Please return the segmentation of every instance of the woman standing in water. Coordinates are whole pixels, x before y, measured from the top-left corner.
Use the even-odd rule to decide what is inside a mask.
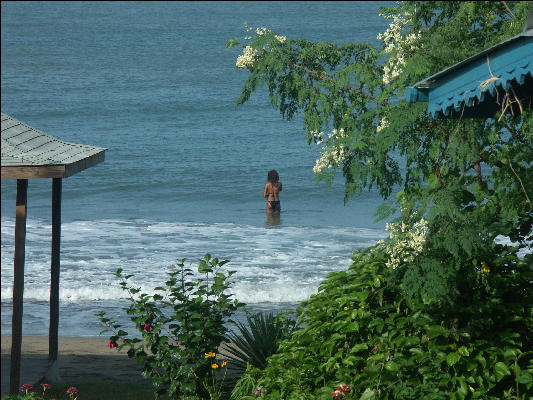
[[[278,212],[281,210],[280,205],[279,193],[282,189],[282,184],[279,180],[279,176],[277,170],[272,170],[268,172],[267,178],[267,182],[264,188],[264,198],[268,199],[266,200],[266,209],[267,213]]]

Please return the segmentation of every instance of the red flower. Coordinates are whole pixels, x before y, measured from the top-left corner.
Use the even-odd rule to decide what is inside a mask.
[[[73,386],[69,388],[68,388],[66,392],[71,398],[76,397],[76,399],[79,394],[79,392],[77,388]]]
[[[341,385],[336,388],[336,392],[340,392],[349,393],[350,391],[349,386],[347,385]]]
[[[27,383],[21,386],[20,391],[25,392],[23,393],[33,392],[34,389],[32,385]]]
[[[350,389],[348,385],[339,385],[332,394],[334,399],[339,399],[340,397],[344,397],[344,393],[350,393],[351,390]]]
[[[41,388],[43,391],[43,393],[47,391],[46,390],[51,388],[53,386],[48,384],[48,383],[41,383]]]
[[[144,330],[150,332],[154,329],[153,328],[149,323],[146,323],[144,326]]]
[[[118,347],[117,343],[110,341],[109,340],[108,347],[112,349]]]

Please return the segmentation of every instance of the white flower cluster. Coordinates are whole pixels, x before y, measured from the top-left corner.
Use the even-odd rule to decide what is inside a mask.
[[[350,150],[340,142],[348,136],[346,132],[342,129],[333,129],[331,134],[329,134],[326,140],[326,144],[322,148],[321,153],[321,157],[317,159],[313,171],[315,174],[321,172],[325,169],[335,169],[349,156]],[[325,132],[312,131],[310,134],[317,139],[316,140],[317,145],[322,145],[324,141]]]
[[[321,145],[323,142],[323,140],[325,133],[320,131],[310,131],[309,134],[316,139],[315,140],[315,141],[317,145]]]
[[[407,13],[396,15],[392,15],[380,14],[380,16],[393,20],[388,29],[383,33],[378,35],[377,38],[384,41],[385,45],[384,53],[389,54],[389,58],[384,68],[383,84],[389,84],[402,73],[406,64],[405,57],[406,53],[411,52],[417,48],[416,43],[421,38],[421,32],[409,34],[401,34],[405,27],[411,23],[411,16]]]
[[[390,232],[388,242],[379,241],[378,245],[385,246],[385,250],[389,256],[386,266],[393,269],[397,268],[400,264],[414,261],[415,257],[422,252],[427,239],[428,226],[427,221],[422,218],[411,227],[403,222],[401,225],[391,223],[386,225],[386,230]]]
[[[273,32],[272,31],[264,27],[262,27],[256,29],[256,34],[259,36],[269,33]],[[286,39],[287,39],[286,36],[276,35],[273,36],[281,43],[285,43]]]
[[[256,34],[259,36],[266,34],[271,32],[272,31],[264,27],[260,27],[262,28],[256,28]]]
[[[275,38],[281,43],[285,43],[286,39],[287,39],[286,36],[278,35],[274,35]]]
[[[236,68],[250,69],[254,68],[259,60],[259,56],[260,52],[248,45],[243,48],[243,54],[238,57],[236,63]],[[255,32],[257,36],[261,36],[268,33],[271,33],[272,31],[264,27],[256,28]],[[273,36],[281,43],[285,43],[287,38],[285,36],[275,35]],[[253,28],[245,24],[245,27],[248,33],[253,32]],[[245,40],[251,41],[253,36],[246,36]]]
[[[382,130],[388,127],[389,126],[389,122],[386,118],[382,118],[384,119],[381,119],[377,127],[376,126],[376,130],[378,133]]]
[[[249,68],[253,68],[257,64],[258,58],[258,51],[250,46],[245,46],[243,50],[243,54],[241,55],[237,58],[236,67],[238,68],[242,68],[246,69]]]

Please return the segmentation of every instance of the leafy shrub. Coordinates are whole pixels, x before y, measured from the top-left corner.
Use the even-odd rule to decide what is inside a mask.
[[[296,330],[288,340],[282,342],[277,353],[270,357],[268,366],[264,371],[250,370],[242,379],[262,387],[260,397],[272,399],[331,399],[335,388],[347,383],[352,391],[345,398],[368,399],[525,399],[533,384],[533,308],[533,294],[529,287],[533,277],[530,255],[523,261],[500,246],[500,250],[482,270],[476,270],[474,260],[470,260],[471,269],[477,272],[477,279],[471,282],[470,292],[464,292],[461,307],[428,305],[413,300],[403,292],[398,282],[401,272],[386,267],[388,256],[379,250],[355,252],[349,270],[330,274],[313,297],[298,310],[303,327]],[[254,394],[249,391],[240,397],[244,399]]]
[[[143,376],[151,378],[154,386],[156,397],[165,393],[170,399],[195,399],[208,398],[209,394],[205,386],[212,374],[213,357],[227,332],[225,324],[234,312],[244,305],[232,299],[226,291],[229,287],[227,279],[233,275],[233,271],[223,272],[222,267],[228,261],[220,261],[208,254],[199,262],[198,271],[201,275],[195,281],[193,271],[185,266],[185,258],[172,267],[164,287],[156,287],[154,295],[140,293],[140,289],[129,284],[128,280],[132,275],[123,276],[121,268],[115,274],[120,280],[121,288],[128,293],[130,305],[124,309],[141,334],[143,339],[129,337],[128,332],[122,330],[120,325],[103,313],[98,314],[100,321],[107,329],[102,332],[112,332],[108,347],[121,349],[127,346],[129,358],[135,357],[138,363],[142,365]]]

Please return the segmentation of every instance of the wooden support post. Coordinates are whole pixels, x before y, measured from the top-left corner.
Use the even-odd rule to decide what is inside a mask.
[[[51,254],[51,276],[50,299],[50,314],[49,337],[49,360],[53,361],[57,360],[58,354],[58,336],[59,314],[59,293],[60,271],[60,249],[61,227],[61,208],[62,182],[62,178],[54,178],[52,186],[52,231]]]
[[[27,193],[28,179],[17,179],[17,186],[16,209],[15,234],[14,269],[13,292],[12,335],[12,341],[10,365],[10,394],[18,394],[19,390],[20,382],[21,346],[22,348],[22,328],[23,306],[24,276],[25,250],[26,225],[27,205]]]

